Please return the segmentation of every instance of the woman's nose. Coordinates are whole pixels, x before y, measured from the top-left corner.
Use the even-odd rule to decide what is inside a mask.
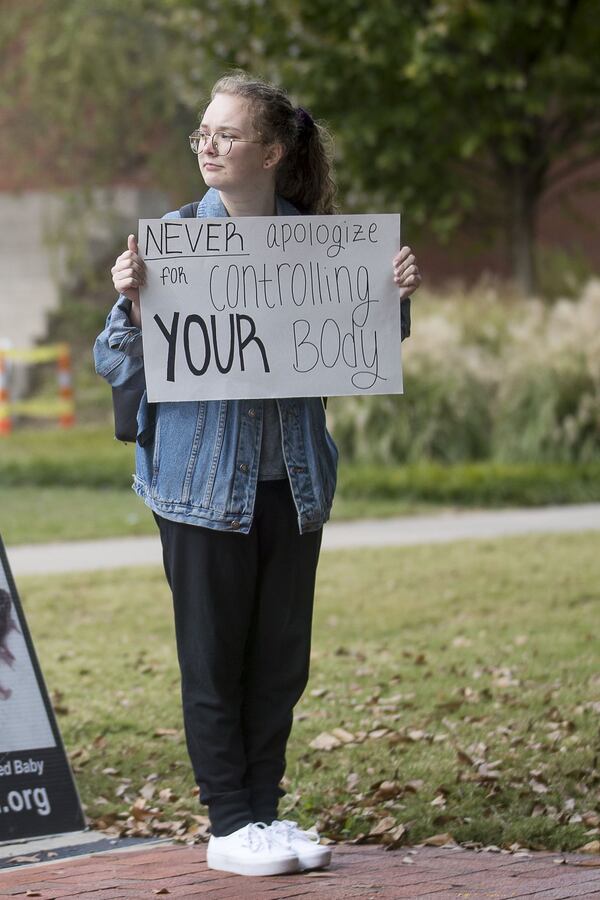
[[[204,147],[201,152],[208,155],[213,156],[217,155],[213,145],[212,138],[207,140],[207,141]]]

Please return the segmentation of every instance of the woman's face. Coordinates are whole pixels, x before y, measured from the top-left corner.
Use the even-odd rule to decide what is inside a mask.
[[[275,168],[270,148],[261,142],[253,127],[247,101],[240,97],[219,92],[206,109],[199,130],[212,136],[216,131],[232,137],[257,142],[249,143],[234,141],[228,154],[217,154],[209,140],[204,148],[198,154],[198,161],[202,176],[207,186],[229,193],[242,189],[245,193],[251,184],[265,180],[265,176],[271,178]]]

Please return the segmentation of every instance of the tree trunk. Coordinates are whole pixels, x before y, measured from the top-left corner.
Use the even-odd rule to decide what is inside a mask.
[[[532,190],[527,170],[516,166],[511,173],[508,202],[508,245],[512,279],[525,296],[533,296],[537,290],[537,275],[535,261],[536,218],[538,197],[536,191]]]

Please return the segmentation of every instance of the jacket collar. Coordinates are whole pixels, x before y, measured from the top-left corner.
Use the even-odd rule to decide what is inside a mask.
[[[200,201],[197,210],[197,217],[226,217],[229,215],[222,201],[218,190],[214,188],[210,188]],[[276,203],[277,215],[283,215],[288,216],[297,215],[301,215],[300,211],[292,204],[279,195],[276,195]]]

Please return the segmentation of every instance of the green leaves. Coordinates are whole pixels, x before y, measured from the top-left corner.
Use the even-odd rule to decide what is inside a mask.
[[[122,177],[150,180],[187,198],[198,192],[198,175],[183,140],[216,76],[237,65],[287,86],[294,100],[329,122],[337,140],[342,201],[353,209],[406,210],[409,228],[418,224],[446,237],[472,220],[473,207],[500,209],[500,226],[512,240],[515,272],[525,288],[533,288],[532,247],[519,254],[514,235],[529,245],[533,243],[535,214],[541,196],[552,184],[553,164],[576,151],[585,158],[600,148],[600,71],[596,64],[600,27],[595,0],[446,0],[387,0],[330,4],[324,0],[272,0],[267,7],[263,0],[130,0],[99,0],[93,4],[75,0],[26,0],[3,13],[2,67],[11,89],[6,92],[14,164],[42,174],[46,181],[114,181]],[[19,158],[26,144],[28,164]]]

